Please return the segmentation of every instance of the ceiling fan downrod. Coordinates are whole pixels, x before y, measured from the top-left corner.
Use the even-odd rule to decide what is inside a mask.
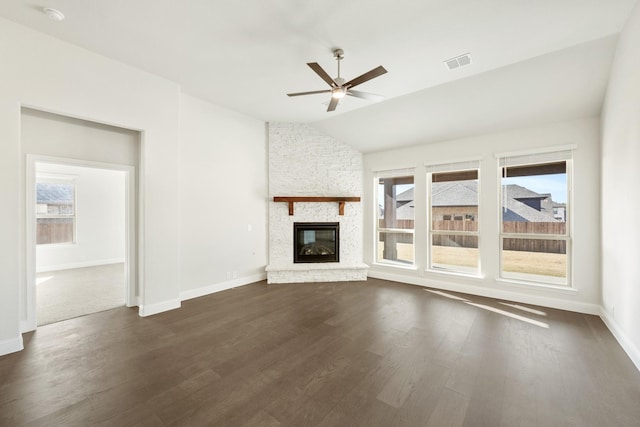
[[[337,61],[337,78],[333,80],[341,87],[344,82],[342,78],[340,73],[341,69],[340,70],[341,61],[344,57],[344,52],[341,48],[337,48],[333,50],[333,53],[334,57]]]

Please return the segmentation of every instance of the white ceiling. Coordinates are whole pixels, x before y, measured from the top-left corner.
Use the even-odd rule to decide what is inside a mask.
[[[36,6],[31,0],[1,0],[0,16],[179,83],[185,92],[265,121],[307,122],[365,152],[480,133],[598,114],[602,103],[616,39],[637,0],[359,0],[238,0],[120,0],[102,1],[46,0]],[[377,104],[348,96],[335,112],[326,113],[327,94],[290,98],[285,93],[324,89],[328,86],[304,63],[317,62],[331,75],[336,76],[336,64],[330,51],[336,46],[346,50],[341,72],[348,80],[381,64],[390,72],[359,86],[359,90],[385,95],[386,100]],[[474,56],[472,65],[449,72],[442,61],[469,52]],[[47,19],[40,9],[44,6],[58,8],[67,18],[58,24]]]

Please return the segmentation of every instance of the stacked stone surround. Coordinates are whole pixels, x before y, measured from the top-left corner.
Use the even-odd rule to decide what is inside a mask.
[[[269,156],[269,264],[266,268],[268,283],[282,283],[365,280],[368,266],[362,262],[362,203],[346,202],[344,216],[338,215],[338,202],[302,202],[294,204],[294,216],[288,215],[288,203],[273,202],[273,196],[335,196],[362,197],[362,153],[304,124],[284,123],[268,123]],[[340,263],[293,264],[293,222],[340,222]]]

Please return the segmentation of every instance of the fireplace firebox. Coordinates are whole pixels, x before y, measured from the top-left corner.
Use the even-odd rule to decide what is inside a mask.
[[[310,263],[339,262],[339,223],[335,222],[307,223],[309,222],[296,222],[294,225],[294,263]]]

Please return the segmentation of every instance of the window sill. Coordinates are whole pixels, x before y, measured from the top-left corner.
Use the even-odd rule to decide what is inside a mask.
[[[524,286],[531,288],[536,288],[541,289],[547,291],[553,291],[561,293],[571,294],[575,294],[579,291],[569,285],[558,285],[521,280],[513,279],[498,278],[494,280],[497,284],[520,288]]]
[[[473,279],[481,280],[485,279],[486,276],[481,273],[474,274],[472,273],[466,273],[454,271],[441,270],[435,269],[425,269],[424,271],[427,273],[433,273],[439,275],[458,277]]]
[[[75,243],[58,243],[42,244],[38,244],[37,243],[36,248],[65,248],[74,247],[78,246],[77,242],[73,242]]]
[[[388,267],[394,269],[399,269],[412,271],[416,271],[418,270],[416,266],[414,265],[407,265],[399,264],[385,263],[375,262],[371,265],[378,267]]]

